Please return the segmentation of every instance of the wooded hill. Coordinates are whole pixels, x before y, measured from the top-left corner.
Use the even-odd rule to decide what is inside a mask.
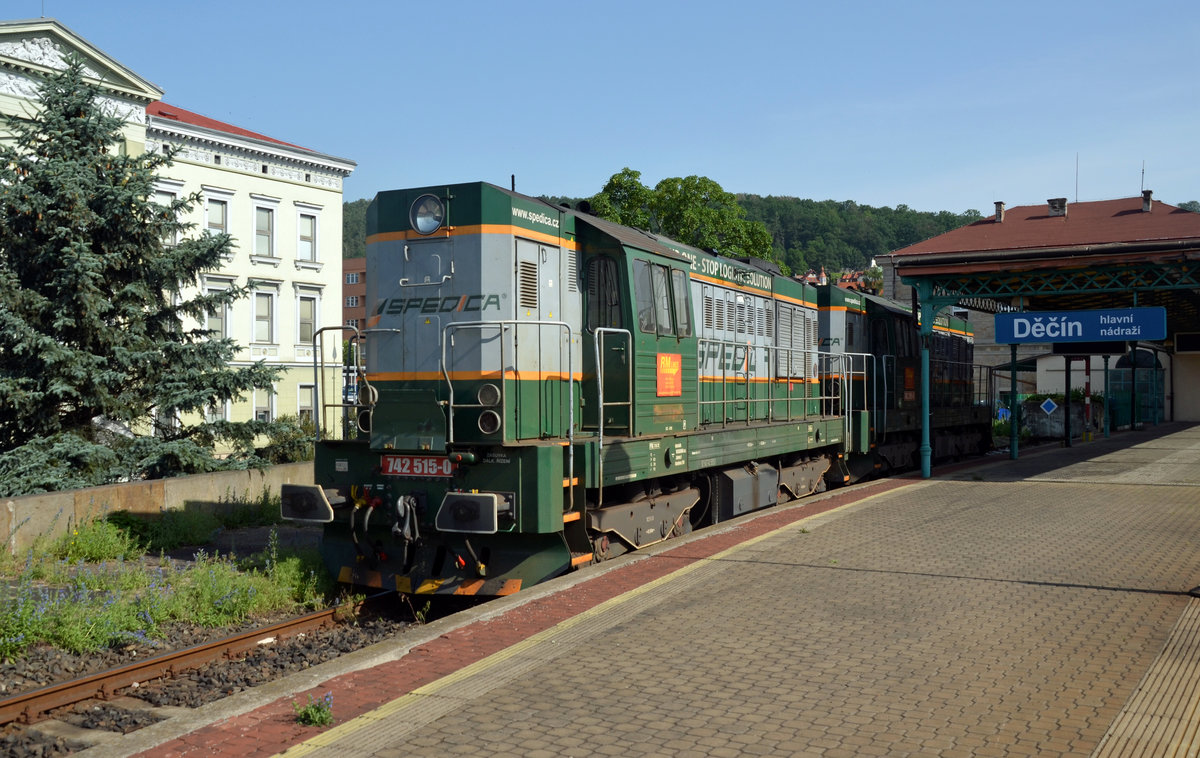
[[[981,219],[981,214],[974,209],[963,213],[915,211],[902,204],[895,208],[860,205],[852,201],[815,200],[790,197],[737,194],[737,202],[746,211],[746,219],[763,223],[772,236],[777,259],[798,274],[824,267],[828,273],[866,269],[873,258]],[[365,257],[365,217],[369,200],[362,199],[344,203],[343,257]],[[580,198],[544,197],[549,203],[576,206]]]

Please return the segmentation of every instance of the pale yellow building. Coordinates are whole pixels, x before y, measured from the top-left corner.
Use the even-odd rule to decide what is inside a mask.
[[[356,163],[224,123],[162,101],[163,90],[134,73],[53,19],[0,22],[0,112],[19,115],[33,114],[39,78],[65,67],[69,54],[82,57],[87,74],[104,91],[105,107],[125,120],[123,151],[129,154],[179,148],[173,165],[163,170],[155,186],[158,200],[200,194],[187,221],[195,225],[192,233],[226,232],[233,237],[232,253],[218,269],[205,274],[199,286],[209,289],[251,285],[252,293],[222,313],[210,314],[206,326],[244,346],[237,363],[263,360],[284,370],[273,392],[262,391],[211,413],[231,421],[312,415],[321,402],[314,394],[314,334],[322,327],[342,324],[342,184]],[[325,340],[327,403],[340,403],[341,332],[329,331]]]

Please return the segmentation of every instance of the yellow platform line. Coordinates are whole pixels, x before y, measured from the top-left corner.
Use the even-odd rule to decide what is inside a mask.
[[[528,638],[414,690],[373,710],[369,711],[278,753],[272,758],[297,758],[334,745],[366,728],[378,728],[379,722],[455,685],[467,681],[476,682],[491,668],[519,656],[570,629],[610,613],[615,609],[661,586],[718,562],[775,536],[782,530],[795,528],[814,519],[824,519],[844,509],[859,507],[870,501],[916,487],[929,486],[933,481],[921,481],[899,488],[873,494],[822,513],[803,518],[740,543],[715,554],[691,563],[637,588],[625,592],[571,618],[562,621]]]
[[[1200,754],[1200,634],[1200,600],[1192,599],[1184,610],[1158,657],[1148,670],[1132,696],[1110,726],[1093,754],[1094,758],[1114,758],[1118,756],[1195,756]]]

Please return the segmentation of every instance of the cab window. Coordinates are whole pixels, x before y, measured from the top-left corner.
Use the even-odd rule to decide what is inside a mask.
[[[642,260],[634,260],[634,279],[635,299],[639,328],[642,332],[664,336],[691,336],[693,328],[689,305],[686,273]]]
[[[620,328],[622,324],[620,289],[616,263],[612,258],[598,257],[589,261],[587,274],[588,312],[588,328]]]
[[[671,270],[671,276],[675,321],[678,335],[682,337],[691,336],[693,332],[688,291],[688,281],[686,273],[681,270]]]

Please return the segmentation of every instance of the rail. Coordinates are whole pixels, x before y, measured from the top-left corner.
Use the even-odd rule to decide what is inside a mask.
[[[93,698],[112,698],[120,690],[136,683],[174,675],[223,659],[232,659],[270,640],[284,639],[335,623],[347,610],[343,607],[333,607],[191,647],[168,652],[109,670],[46,686],[0,699],[0,725],[16,722],[33,723],[44,718],[47,712]],[[395,594],[387,592],[370,596],[357,604],[356,609],[393,598]]]

